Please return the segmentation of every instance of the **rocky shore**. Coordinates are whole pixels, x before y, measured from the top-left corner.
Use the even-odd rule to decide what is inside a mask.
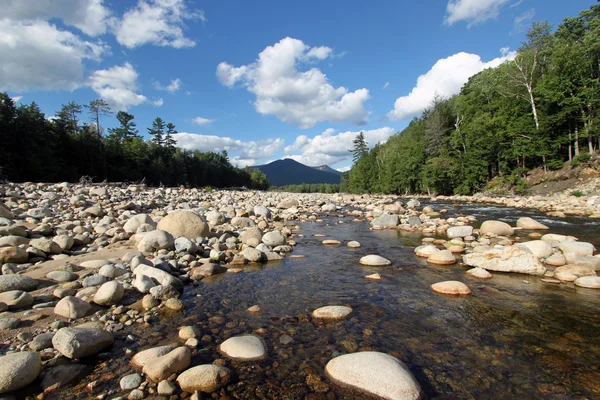
[[[28,395],[39,399],[75,384],[97,398],[207,398],[230,398],[226,389],[240,380],[242,365],[270,358],[271,350],[263,338],[269,333],[262,327],[215,340],[213,332],[194,325],[185,325],[172,332],[163,332],[169,343],[133,351],[127,348],[138,340],[133,328],[150,330],[162,319],[184,311],[186,303],[181,297],[214,275],[243,273],[250,266],[303,256],[293,252],[297,240],[303,237],[298,221],[318,222],[325,216],[336,216],[341,221],[370,221],[371,229],[392,229],[422,234],[422,244],[413,251],[433,266],[464,264],[467,275],[485,281],[497,273],[522,273],[524,280],[539,279],[547,285],[575,285],[582,288],[600,289],[600,260],[593,245],[573,237],[548,232],[548,227],[530,218],[520,218],[514,226],[495,220],[478,221],[473,217],[445,217],[446,210],[432,206],[422,206],[418,200],[399,199],[388,196],[368,196],[219,191],[177,188],[147,188],[139,184],[123,187],[111,185],[35,184],[6,184],[0,187],[0,343],[0,394],[8,398]],[[323,372],[333,385],[390,399],[419,399],[424,392],[406,364],[397,357],[376,351],[358,352],[351,348],[347,353],[331,358]],[[432,200],[478,202],[535,208],[555,216],[578,215],[600,218],[600,198],[563,196],[542,198],[439,197]],[[105,362],[115,356],[116,348],[129,358],[130,372],[114,378],[119,388],[99,393],[100,381],[88,379],[90,360]],[[344,304],[330,304],[315,308],[307,318],[332,324],[353,316],[353,309]],[[473,292],[464,282],[453,280],[431,284],[432,295],[468,296]],[[394,268],[394,262],[374,253],[355,260],[357,265]],[[361,247],[355,238],[322,239],[322,246]],[[206,342],[213,343],[222,357],[197,363]],[[327,384],[311,374],[311,393],[326,393]],[[248,307],[248,314],[261,313],[261,303]],[[369,281],[382,279],[379,273],[364,275]]]

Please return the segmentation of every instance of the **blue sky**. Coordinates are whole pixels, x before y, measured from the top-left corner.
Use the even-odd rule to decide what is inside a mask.
[[[547,20],[555,26],[568,16],[574,16],[595,2],[588,0],[521,0],[335,1],[306,1],[302,2],[225,0],[0,0],[0,89],[22,103],[36,102],[49,118],[70,100],[83,104],[98,98],[106,99],[114,111],[125,110],[133,115],[143,135],[156,117],[176,124],[178,145],[184,148],[219,151],[226,148],[234,164],[241,166],[261,164],[287,156],[310,165],[328,164],[341,170],[352,164],[349,149],[357,132],[364,131],[370,145],[386,140],[426,107],[436,92],[447,97],[457,93],[469,77],[485,68],[512,59],[532,20]],[[115,126],[115,115],[104,118],[103,127]]]

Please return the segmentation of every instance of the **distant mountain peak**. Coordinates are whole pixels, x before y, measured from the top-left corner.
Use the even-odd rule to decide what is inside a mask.
[[[269,183],[274,186],[281,186],[306,183],[311,184],[329,183],[330,184],[340,184],[342,173],[325,165],[314,167],[308,166],[290,158],[284,159],[276,160],[264,165],[254,166],[249,168],[256,168],[264,172]]]

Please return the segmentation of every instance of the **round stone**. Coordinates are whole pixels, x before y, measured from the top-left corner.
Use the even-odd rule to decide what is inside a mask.
[[[224,354],[232,358],[236,359],[249,361],[250,360],[256,360],[264,358],[266,354],[266,348],[263,341],[260,337],[253,335],[243,335],[230,338],[223,342],[219,347],[220,351]]]
[[[343,319],[347,317],[353,311],[352,308],[345,306],[325,306],[314,310],[312,314],[314,318],[321,319]]]
[[[574,282],[575,286],[594,289],[600,289],[600,277],[596,276],[584,276],[577,278]]]
[[[327,240],[323,240],[322,243],[324,245],[339,245],[340,243],[340,241],[332,239],[325,239]]]
[[[351,387],[371,395],[386,399],[409,400],[418,400],[421,396],[421,388],[407,366],[396,358],[383,353],[369,351],[343,355],[332,359],[326,366],[325,370],[328,376],[335,382],[341,385]]]
[[[359,242],[355,241],[351,241],[347,243],[347,247],[352,248],[359,248],[361,246]]]
[[[458,281],[446,281],[437,283],[431,285],[432,290],[438,293],[450,295],[467,295],[471,294],[471,290],[463,283]]]
[[[211,393],[226,385],[229,381],[231,376],[231,371],[224,367],[210,364],[206,364],[190,368],[179,375],[177,381],[182,390],[189,393],[193,393],[199,391],[207,393]]]
[[[486,270],[482,268],[474,268],[467,270],[466,273],[476,278],[483,279],[488,279],[492,278],[492,274]]]
[[[359,262],[360,264],[370,266],[386,266],[391,264],[391,261],[385,258],[378,255],[369,255],[362,257]]]
[[[35,352],[20,352],[10,354],[0,357],[0,393],[5,393],[15,391],[28,385],[34,381],[38,376],[41,370],[41,357],[39,353]]]
[[[427,258],[427,262],[432,264],[445,265],[450,265],[456,263],[456,259],[452,252],[448,250],[442,250],[432,254]]]

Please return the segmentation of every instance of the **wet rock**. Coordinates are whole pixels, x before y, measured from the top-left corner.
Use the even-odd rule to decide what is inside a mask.
[[[547,270],[530,251],[517,246],[509,246],[501,249],[493,249],[478,253],[472,253],[463,256],[463,262],[470,266],[483,268],[487,270],[502,272],[513,272],[534,275],[543,275]]]
[[[370,266],[384,266],[391,265],[391,261],[385,258],[378,255],[369,255],[362,257],[359,262],[360,264]]]
[[[328,362],[325,369],[328,376],[335,382],[344,386],[349,386],[372,395],[387,399],[402,400],[416,400],[420,398],[422,393],[419,385],[407,366],[396,358],[383,353],[367,351],[339,356]]]
[[[184,326],[179,329],[179,333],[178,334],[179,338],[183,340],[187,340],[191,338],[199,338],[203,335],[202,334],[200,329],[194,326]]]
[[[377,273],[373,274],[365,276],[366,279],[375,280],[381,280],[381,275]]]
[[[165,249],[172,249],[174,246],[174,239],[172,235],[168,232],[163,230],[156,230],[149,232],[145,233],[142,239],[138,244],[137,249],[144,253],[152,253],[155,251]]]
[[[45,373],[41,383],[41,386],[45,393],[52,392],[57,390],[75,381],[84,375],[86,368],[86,366],[82,364],[68,364],[64,365],[59,365],[51,368]]]
[[[41,370],[41,357],[39,353],[35,352],[20,352],[10,354],[0,357],[0,393],[5,393],[15,391],[28,385],[34,381],[38,376]]]
[[[253,335],[242,335],[227,339],[219,346],[219,350],[224,354],[232,358],[244,361],[256,360],[264,358],[266,355],[266,346],[260,337]]]
[[[600,277],[596,276],[584,276],[577,278],[574,282],[575,286],[594,289],[600,289]]]
[[[520,217],[517,221],[516,226],[523,229],[532,230],[545,230],[549,229],[549,227],[545,225],[540,223],[532,218],[528,217]]]
[[[121,390],[131,390],[136,388],[140,386],[143,380],[140,374],[136,373],[128,375],[127,375],[122,378],[119,382],[119,383]]]
[[[58,330],[52,340],[53,347],[63,355],[71,359],[87,357],[94,355],[111,346],[114,342],[114,336],[106,330],[94,328],[63,328]]]
[[[466,273],[476,278],[481,279],[488,279],[492,278],[492,274],[490,273],[486,270],[482,268],[473,268],[468,270],[467,269]]]
[[[118,282],[114,281],[110,281],[103,284],[98,290],[94,296],[94,302],[99,305],[105,306],[109,306],[114,305],[119,303],[123,296],[124,292],[124,288],[122,284]]]
[[[467,295],[471,294],[471,290],[464,283],[457,281],[445,281],[443,282],[439,282],[431,285],[432,290],[438,293],[450,295]]]
[[[185,304],[180,300],[176,298],[168,298],[164,303],[165,307],[172,310],[176,311],[180,311],[184,309],[185,308]]]
[[[554,266],[562,266],[566,264],[567,263],[566,259],[562,253],[554,253],[554,254],[547,258],[546,258],[545,262],[547,265]]]
[[[150,294],[146,294],[142,299],[142,308],[146,310],[151,309],[159,305],[160,301]]]
[[[554,269],[555,278],[556,278],[562,281],[566,281],[571,282],[575,281],[577,278],[587,276],[597,276],[594,270],[587,266],[574,264],[570,264]]]
[[[425,245],[423,245],[416,247],[414,251],[417,256],[421,257],[425,257],[427,258],[433,254],[434,254],[440,251],[438,248],[433,245],[429,244]]]
[[[198,391],[209,393],[214,392],[224,386],[229,382],[231,375],[231,371],[224,367],[210,364],[206,364],[191,368],[185,371],[178,376],[177,381],[183,391],[191,393]]]
[[[356,241],[351,241],[347,243],[347,247],[352,248],[357,248],[361,247],[360,243]]]
[[[27,292],[19,290],[15,290],[11,291],[0,293],[0,302],[6,304],[9,310],[17,310],[21,309],[28,308],[33,304],[34,300],[33,296]]]
[[[247,247],[247,248],[243,250],[241,254],[245,257],[244,258],[250,262],[258,262],[262,261],[265,257],[264,253],[263,253],[256,249],[251,247]]]
[[[470,236],[473,234],[473,227],[471,226],[452,226],[454,227],[450,227],[447,231],[446,234],[449,239],[458,238],[462,238]]]
[[[166,379],[173,374],[178,373],[186,369],[191,364],[191,353],[188,347],[181,346],[160,357],[156,358],[145,364],[143,371],[151,381],[160,381]]]
[[[484,221],[479,229],[480,233],[485,234],[489,234],[489,233],[501,236],[513,236],[514,230],[510,225],[506,223],[501,221],[492,220],[488,220]]]
[[[325,239],[327,240],[323,240],[322,243],[324,245],[339,245],[341,242],[339,240],[331,239]]]
[[[352,308],[345,306],[325,306],[314,310],[312,314],[314,318],[321,319],[329,319],[336,320],[345,318],[353,312]]]
[[[566,241],[560,243],[558,247],[563,253],[568,263],[574,263],[577,258],[584,256],[592,256],[594,252],[595,248],[591,243],[570,241]]]
[[[457,260],[451,251],[447,250],[442,250],[432,254],[427,258],[427,262],[429,263],[441,265],[448,265],[455,264]]]
[[[199,237],[205,237],[209,236],[210,230],[209,226],[206,222],[203,217],[191,211],[186,210],[184,211],[176,211],[169,214],[158,222],[157,229],[165,231],[169,233],[174,237],[185,237],[191,240],[194,240]]]
[[[168,285],[158,285],[150,289],[150,294],[156,298],[160,300],[166,300],[170,298],[176,298],[180,296],[179,291],[172,286]]]
[[[56,305],[54,309],[54,313],[63,317],[71,319],[77,319],[86,316],[91,308],[90,304],[85,301],[73,296],[68,296],[61,299]]]

